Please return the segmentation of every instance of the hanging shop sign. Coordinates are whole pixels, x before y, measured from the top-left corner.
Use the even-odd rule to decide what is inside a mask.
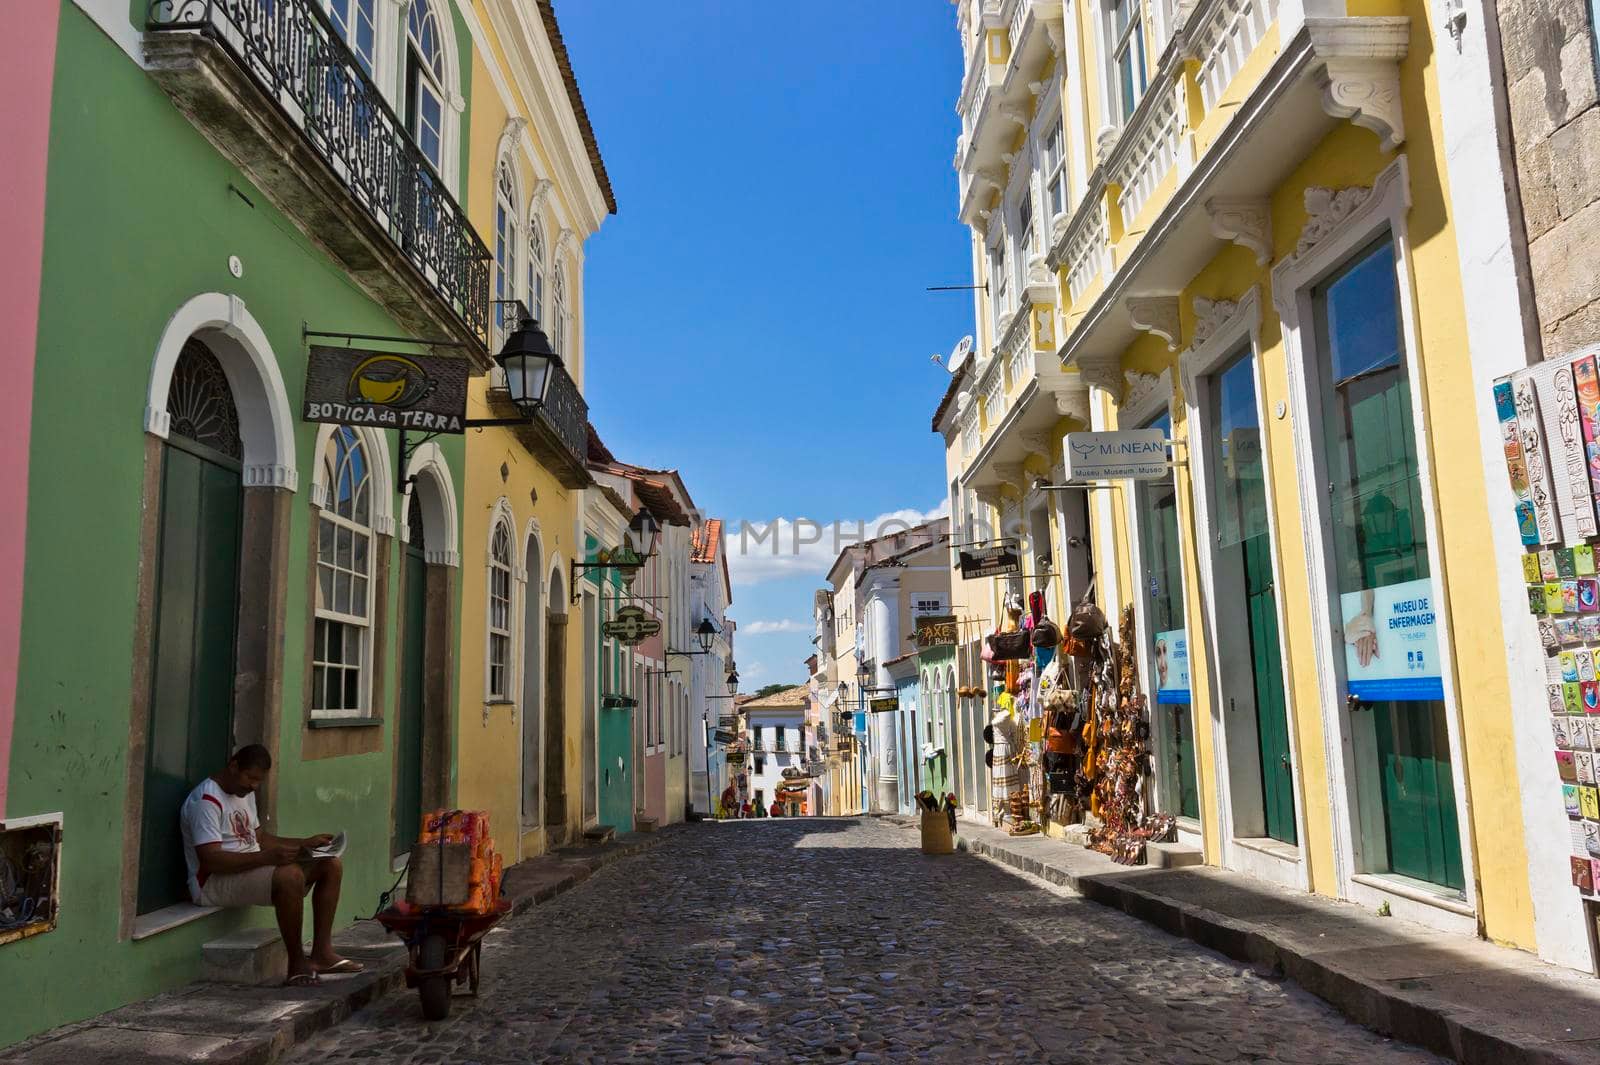
[[[718,728],[714,731],[713,736],[714,741],[723,744],[730,744],[736,742],[737,736],[734,732]]]
[[[735,730],[737,727],[737,717],[734,715],[720,715],[718,721],[718,727],[725,730]]]
[[[661,631],[661,624],[659,620],[648,616],[643,608],[630,605],[618,609],[614,617],[603,624],[602,631],[607,638],[615,639],[626,645],[632,646]]]
[[[1167,476],[1170,470],[1167,454],[1167,439],[1163,429],[1151,429],[1074,433],[1067,434],[1065,449],[1068,479],[1074,481],[1109,479],[1151,480]]]
[[[1432,579],[1424,578],[1341,595],[1348,692],[1364,701],[1411,700],[1442,700],[1443,693],[1436,627],[1436,601]]]
[[[917,617],[914,639],[919,650],[936,647],[957,645],[958,639],[956,617],[952,615]]]
[[[1017,574],[1021,574],[1020,556],[1015,546],[998,546],[975,550],[958,552],[958,564],[963,580]]]
[[[469,367],[466,359],[313,345],[309,352],[302,418],[307,421],[448,433],[465,432],[466,396]]]
[[[825,775],[827,767],[825,762],[821,761],[813,761],[806,764],[805,769],[808,776],[812,778],[817,778]]]
[[[601,709],[628,709],[637,708],[638,702],[634,697],[618,694],[602,694]]]
[[[739,767],[744,765],[745,761],[745,754],[741,751],[728,751],[725,756],[726,764],[731,767]]]
[[[1155,633],[1154,660],[1157,685],[1156,702],[1164,704],[1187,704],[1191,702],[1188,647],[1186,629],[1180,629]]]
[[[897,696],[888,696],[884,697],[877,697],[870,699],[868,705],[870,713],[880,713],[897,711],[899,707],[899,701]]]

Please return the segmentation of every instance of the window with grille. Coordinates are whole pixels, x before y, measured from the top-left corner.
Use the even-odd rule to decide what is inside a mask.
[[[518,239],[518,230],[515,204],[516,200],[509,160],[502,160],[497,173],[493,269],[494,275],[494,298],[498,301],[515,300],[515,256]],[[502,340],[515,326],[515,307],[503,302],[496,304],[494,317]]]
[[[498,520],[493,533],[488,569],[488,661],[487,698],[491,701],[509,701],[511,688],[512,604],[511,534],[505,520]]]
[[[535,321],[544,326],[544,294],[545,248],[542,224],[534,217],[529,225],[527,295],[530,311]]]
[[[368,690],[371,654],[373,495],[367,449],[355,429],[341,425],[334,430],[321,457],[325,499],[318,515],[317,572],[312,671],[312,717],[364,716],[370,713]]]

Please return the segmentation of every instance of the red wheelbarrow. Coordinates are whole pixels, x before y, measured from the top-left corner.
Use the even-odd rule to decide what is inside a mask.
[[[418,989],[423,1015],[428,1021],[448,1018],[455,984],[467,984],[474,997],[478,993],[481,977],[481,942],[492,927],[511,911],[510,900],[500,899],[494,910],[486,913],[460,913],[441,907],[423,907],[404,912],[391,907],[376,914],[375,919],[387,930],[405,941],[410,961],[405,972],[406,987]]]

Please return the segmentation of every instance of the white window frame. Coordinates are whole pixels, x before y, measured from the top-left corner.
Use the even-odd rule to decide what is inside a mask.
[[[1476,935],[1477,860],[1466,798],[1461,715],[1449,598],[1442,590],[1443,560],[1425,402],[1427,379],[1418,360],[1419,342],[1407,217],[1411,206],[1407,158],[1402,154],[1377,175],[1366,197],[1339,220],[1309,235],[1315,242],[1280,261],[1271,272],[1273,300],[1282,324],[1309,574],[1308,584],[1318,680],[1323,705],[1337,709],[1321,715],[1334,829],[1334,866],[1344,898],[1371,907],[1389,899],[1396,915],[1433,926]],[[1348,711],[1339,695],[1345,683],[1341,622],[1335,619],[1332,518],[1326,494],[1315,486],[1328,484],[1323,444],[1321,397],[1310,394],[1320,377],[1312,289],[1387,231],[1393,241],[1399,315],[1412,403],[1413,431],[1419,434],[1417,453],[1429,563],[1437,599],[1437,627],[1447,731],[1462,857],[1465,902],[1443,888],[1433,891],[1407,880],[1403,894],[1387,878],[1365,872],[1357,787],[1351,756],[1354,739]]]
[[[377,69],[381,45],[379,19],[379,0],[324,0],[324,8],[331,22],[350,51],[361,62],[365,71],[376,83],[379,79]],[[359,28],[363,21],[371,34],[370,51],[362,51],[359,42]]]
[[[1051,122],[1047,122],[1040,152],[1041,177],[1045,210],[1051,225],[1058,219],[1068,214],[1070,192],[1066,161],[1065,126],[1062,114],[1057,112]]]
[[[423,143],[422,128],[426,120],[421,112],[422,98],[404,100],[406,113],[401,116],[410,130],[413,120],[418,128],[413,140],[419,151],[443,177],[451,172],[448,162],[453,152],[453,118],[456,111],[454,85],[454,39],[448,11],[442,16],[435,4],[439,0],[410,0],[405,13],[400,42],[403,60],[399,69],[401,97],[405,96],[407,75],[413,52],[419,61],[418,89],[432,98],[439,111],[438,127],[433,130],[438,140],[439,159],[429,157]],[[437,57],[427,55],[424,42],[414,34],[413,20],[419,29],[425,29],[431,21]]]
[[[509,508],[502,498],[490,526],[489,542],[485,565],[486,594],[485,619],[486,627],[484,689],[485,702],[495,704],[510,704],[515,702],[515,673],[516,590],[517,582],[513,546],[515,539]],[[505,588],[503,601],[506,625],[499,626],[495,624],[497,602],[496,577],[503,579]],[[497,664],[495,652],[497,640],[502,641],[503,657]],[[497,543],[505,548],[504,558],[497,557]],[[495,685],[496,668],[500,671],[500,684]]]
[[[553,267],[552,296],[552,331],[547,335],[555,351],[565,359],[570,359],[567,336],[568,324],[568,317],[566,274],[564,264],[558,261]]]
[[[1120,127],[1127,123],[1148,91],[1150,83],[1149,59],[1143,34],[1144,16],[1142,0],[1105,0],[1104,27],[1105,50],[1109,88],[1108,111],[1113,125]],[[1130,69],[1137,82],[1138,89],[1130,105],[1125,105],[1121,63],[1122,55],[1131,51],[1136,62]],[[1116,10],[1120,5],[1130,12],[1127,24],[1119,32],[1116,25]]]
[[[547,246],[542,223],[535,212],[530,218],[528,229],[528,261],[526,302],[533,317],[543,328],[544,322],[544,308]]]
[[[362,431],[346,426],[334,426],[316,460],[327,474],[317,509],[317,533],[313,564],[316,575],[313,594],[312,692],[309,713],[314,721],[372,717],[373,713],[371,694],[373,654],[374,607],[376,591],[375,560],[380,546],[378,540],[379,493],[384,490],[384,479],[373,472],[374,452]],[[318,668],[357,672],[357,697],[355,707],[321,705],[326,687],[319,692],[315,679]],[[336,603],[338,578],[344,574],[351,582],[351,600],[354,604],[354,580],[365,579],[366,586],[362,613],[341,612],[323,604],[322,575],[325,568],[331,571]],[[323,627],[320,623],[341,626],[344,641],[354,635],[358,644],[354,666],[345,655],[337,664],[322,657],[324,649],[318,646],[317,631]],[[339,484],[349,454],[359,449],[365,463],[363,481],[352,486],[351,518],[338,514]],[[351,565],[348,569],[337,564],[337,539],[341,529],[351,535]],[[332,563],[324,562],[321,549],[323,522],[327,522],[336,540]],[[365,574],[355,566],[355,536],[366,536],[367,545]],[[362,490],[366,490],[368,524],[362,525],[354,516]],[[328,470],[327,464],[333,463],[344,433],[350,434],[345,460]]]
[[[518,196],[516,167],[510,156],[503,156],[497,165],[496,172],[492,297],[496,300],[518,300],[517,248],[520,238],[517,208]],[[515,326],[514,312],[508,304],[496,303],[493,308],[492,320],[495,324],[495,348],[499,348]]]

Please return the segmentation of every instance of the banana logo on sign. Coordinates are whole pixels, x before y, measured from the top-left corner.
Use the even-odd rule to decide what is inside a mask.
[[[352,372],[347,391],[348,402],[404,409],[412,407],[433,392],[435,383],[420,365],[408,358],[394,354],[376,354],[359,363]]]

